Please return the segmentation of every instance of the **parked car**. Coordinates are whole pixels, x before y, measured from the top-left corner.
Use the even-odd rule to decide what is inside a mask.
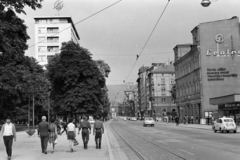
[[[153,118],[151,117],[147,117],[144,119],[143,126],[145,127],[149,125],[150,126],[154,127],[155,122]]]
[[[230,132],[228,131],[233,131],[235,134],[237,131],[237,127],[233,119],[231,118],[225,117],[221,117],[223,118],[218,118],[214,124],[213,127],[214,132],[217,133],[215,132],[219,131],[223,133],[225,130],[228,134]]]
[[[126,121],[127,119],[127,117],[123,117],[123,120]]]
[[[133,121],[137,121],[137,118],[136,117],[132,117],[131,120]]]

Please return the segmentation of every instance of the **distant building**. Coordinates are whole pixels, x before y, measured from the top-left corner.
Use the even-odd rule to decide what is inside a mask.
[[[71,40],[75,42],[77,44],[80,39],[80,38],[72,20],[72,18],[68,16],[40,16],[38,17],[34,17],[35,21],[35,57],[39,63],[41,65],[45,65],[48,63],[48,59],[50,58],[57,53],[60,53],[61,46],[62,42],[66,42]]]
[[[152,64],[152,67],[148,68],[147,71],[147,87],[148,107],[148,115],[152,117],[152,116],[161,117],[164,115],[171,115],[175,116],[176,114],[176,104],[174,104],[171,93],[170,92],[172,88],[175,83],[175,72],[174,67],[171,63],[170,65],[162,64],[158,65]]]
[[[192,30],[193,44],[190,51],[180,58],[175,57],[176,60],[174,64],[176,72],[176,102],[181,118],[186,115],[194,117],[194,122],[204,124],[205,122],[209,123],[212,116],[216,118],[223,115],[227,116],[232,115],[236,118],[240,113],[240,101],[238,98],[234,98],[240,93],[240,75],[239,77],[240,69],[240,50],[239,17],[235,17],[231,18],[212,22],[202,23],[197,26]],[[175,56],[180,52],[174,48]]]

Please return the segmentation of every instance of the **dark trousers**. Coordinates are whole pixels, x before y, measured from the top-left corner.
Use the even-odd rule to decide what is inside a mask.
[[[4,142],[6,149],[7,154],[10,158],[12,155],[12,148],[13,140],[13,136],[3,136]]]
[[[96,145],[99,147],[100,146],[101,148],[101,145],[102,133],[101,129],[97,129],[96,131],[95,138]]]
[[[42,152],[46,152],[47,150],[48,141],[49,137],[47,133],[46,135],[40,135],[41,143]]]
[[[89,140],[89,130],[87,129],[83,129],[82,132],[82,137],[83,143],[86,143],[87,144]]]

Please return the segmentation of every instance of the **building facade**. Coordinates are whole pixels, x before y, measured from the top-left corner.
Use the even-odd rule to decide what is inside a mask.
[[[62,42],[66,42],[71,40],[75,42],[77,44],[80,39],[80,38],[72,20],[72,18],[68,16],[42,16],[40,17],[34,17],[35,21],[35,57],[39,63],[41,65],[45,65],[48,63],[48,59],[50,58],[57,53],[60,53],[61,46]]]
[[[147,70],[148,74],[148,101],[149,99],[148,114],[150,116],[157,117],[161,117],[165,115],[171,115],[175,116],[177,111],[176,106],[172,98],[171,92],[170,92],[172,88],[175,83],[175,72],[174,67],[171,63],[170,65],[162,64],[157,65],[157,66],[153,64],[152,67]]]
[[[216,101],[216,97],[223,98],[229,95],[240,93],[240,88],[239,83],[240,79],[238,75],[240,71],[240,61],[240,38],[239,17],[232,17],[234,18],[211,22],[202,23],[197,26],[191,31],[193,39],[193,45],[191,45],[191,50],[182,57],[176,60],[174,64],[176,72],[176,102],[181,117],[185,116],[185,115],[194,117],[196,123],[209,123],[213,115],[216,119],[216,117],[229,114],[229,112],[224,112],[219,105],[223,105],[224,101]],[[240,114],[240,106],[231,114]],[[212,103],[210,103],[210,99],[212,99],[215,98]],[[175,50],[175,55],[178,54],[176,49]]]
[[[144,114],[147,109],[147,102],[148,104],[146,93],[146,72],[149,67],[143,67],[139,68],[138,76],[139,76],[137,80],[138,90],[139,105],[139,109],[138,116],[142,118],[143,118]]]

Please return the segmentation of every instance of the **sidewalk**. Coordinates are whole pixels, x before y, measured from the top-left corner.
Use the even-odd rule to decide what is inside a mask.
[[[189,124],[185,125],[187,124],[182,124],[182,123],[178,125],[180,126],[176,126],[176,123],[169,122],[169,123],[164,122],[160,121],[158,122],[154,123],[156,124],[170,126],[182,127],[189,128],[201,129],[206,130],[213,130],[212,127],[212,125],[208,125],[196,124]],[[237,132],[240,132],[240,127],[238,127],[237,130]]]
[[[90,138],[88,145],[88,149],[87,150],[83,148],[81,134],[76,137],[79,143],[79,145],[74,147],[74,151],[72,154],[70,151],[68,142],[66,134],[64,132],[62,135],[58,135],[58,143],[56,146],[55,151],[52,155],[51,153],[51,149],[48,143],[48,154],[43,154],[41,151],[41,147],[40,140],[37,135],[36,132],[33,136],[29,137],[27,133],[23,131],[21,132],[17,132],[17,141],[13,143],[13,153],[12,160],[76,160],[74,159],[83,160],[110,160],[108,147],[107,140],[106,131],[104,135],[103,133],[102,140],[102,149],[96,149],[94,138],[94,137],[91,133]],[[6,154],[4,145],[3,141],[0,141],[0,159],[3,160],[7,157]]]

